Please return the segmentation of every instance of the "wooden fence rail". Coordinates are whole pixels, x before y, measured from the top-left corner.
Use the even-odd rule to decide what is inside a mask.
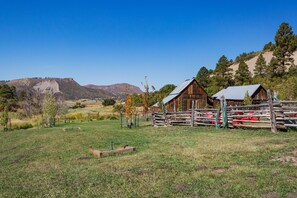
[[[297,127],[297,101],[276,101],[268,100],[268,102],[263,104],[240,106],[228,106],[226,110],[227,120],[227,127],[232,128],[257,128],[261,129],[264,128],[271,129],[271,131],[275,132],[278,130],[285,130],[289,127]],[[224,111],[217,109],[206,108],[208,109],[191,109],[188,111],[176,112],[160,113],[153,113],[153,126],[220,126],[224,122],[223,115]]]

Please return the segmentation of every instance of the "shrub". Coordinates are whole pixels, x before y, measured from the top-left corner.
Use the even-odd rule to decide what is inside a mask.
[[[104,120],[106,118],[103,116],[101,116],[97,119],[100,120]]]
[[[21,124],[19,127],[19,129],[26,129],[33,128],[33,125],[30,123],[23,123],[25,124]]]
[[[79,103],[81,102],[76,102],[76,104],[70,108],[74,109],[81,108],[85,108],[86,105]]]
[[[110,118],[108,119],[113,120],[117,120],[119,119],[115,116],[110,116]]]
[[[103,106],[111,106],[115,104],[117,102],[115,100],[111,98],[106,98],[108,99],[104,99],[102,103]]]
[[[21,123],[23,124],[19,124],[12,127],[12,128],[17,130],[22,129],[26,129],[33,128],[33,125],[30,123]]]
[[[123,104],[117,104],[113,106],[113,112],[125,112],[125,108]]]

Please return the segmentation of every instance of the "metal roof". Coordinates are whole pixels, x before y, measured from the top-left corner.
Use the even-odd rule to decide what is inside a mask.
[[[181,93],[193,80],[196,80],[194,79],[195,78],[191,79],[185,81],[178,86],[166,97],[162,100],[163,104],[165,104],[169,102]],[[156,107],[158,106],[158,103],[157,103],[152,106]]]
[[[220,91],[212,96],[214,98],[219,99],[223,96],[228,100],[244,100],[244,97],[247,91],[251,97],[261,85],[259,84],[254,84],[254,85],[236,86],[231,86],[227,88]]]
[[[187,80],[182,83],[173,90],[169,95],[180,94],[191,82],[195,79],[191,79]]]

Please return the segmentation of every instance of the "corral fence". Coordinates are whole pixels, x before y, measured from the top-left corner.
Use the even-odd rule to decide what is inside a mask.
[[[153,126],[210,126],[234,128],[252,128],[261,129],[265,128],[269,129],[273,132],[281,130],[286,130],[293,127],[297,129],[297,101],[273,101],[270,97],[267,102],[261,104],[238,106],[229,106],[223,105],[219,108],[205,109],[192,109],[188,111],[176,112],[166,112],[168,113],[160,112],[156,112],[152,114],[152,122]]]

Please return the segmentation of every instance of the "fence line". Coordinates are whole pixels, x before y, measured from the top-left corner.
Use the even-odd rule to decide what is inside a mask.
[[[272,132],[276,132],[278,130],[287,130],[288,127],[297,127],[297,101],[274,101],[274,103],[271,99],[264,103],[255,105],[237,106],[229,106],[226,108],[227,122],[227,128],[248,128],[271,129]],[[152,114],[152,118],[153,126],[222,126],[224,122],[223,116],[224,114],[223,108],[218,109],[212,108],[214,109],[209,108],[207,109],[190,109],[189,111],[175,112],[162,113],[158,112]]]

